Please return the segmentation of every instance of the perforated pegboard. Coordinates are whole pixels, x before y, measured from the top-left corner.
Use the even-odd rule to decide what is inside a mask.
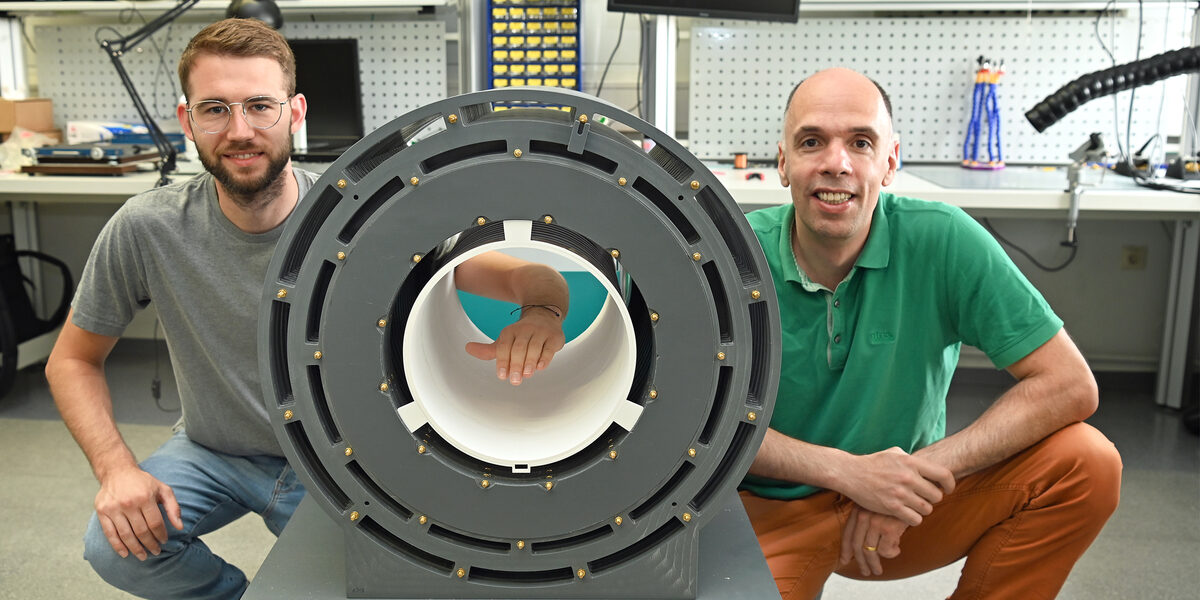
[[[365,133],[370,132],[406,112],[446,97],[446,54],[443,21],[336,21],[306,22],[293,20],[286,23],[280,32],[287,38],[356,38],[358,42]],[[97,46],[97,25],[46,25],[35,28],[40,95],[54,98],[55,122],[60,125],[77,119],[136,122],[140,120],[108,57]],[[207,22],[176,22],[141,44],[142,52],[129,52],[122,61],[144,102],[165,130],[178,131],[174,108],[181,92],[175,67],[184,46]],[[112,26],[123,36],[135,30],[134,26]]]
[[[1018,13],[891,16],[804,17],[796,24],[765,24],[742,21],[697,21],[691,32],[691,64],[689,126],[690,149],[701,158],[728,159],[736,152],[747,152],[751,159],[770,160],[776,156],[786,96],[797,81],[821,69],[840,65],[863,72],[880,83],[890,94],[905,161],[961,162],[978,55],[1003,59],[1005,73],[998,90],[1005,161],[1067,163],[1067,153],[1081,145],[1091,132],[1102,132],[1111,150],[1116,151],[1113,96],[1091,101],[1039,135],[1024,118],[1024,112],[1077,76],[1112,66],[1094,36],[1095,12],[1035,13],[1030,17]],[[1131,137],[1135,150],[1156,131],[1160,93],[1167,89],[1162,119],[1165,132],[1178,133],[1182,123],[1184,77],[1175,77],[1162,84],[1137,89]],[[1185,45],[1190,18],[1179,5],[1168,7],[1146,7],[1141,58]],[[1138,23],[1136,9],[1100,20],[1100,30],[1111,49],[1110,32],[1115,34],[1115,55],[1118,65],[1134,60]],[[1122,144],[1130,94],[1119,94]],[[986,133],[981,133],[980,155],[986,156]]]

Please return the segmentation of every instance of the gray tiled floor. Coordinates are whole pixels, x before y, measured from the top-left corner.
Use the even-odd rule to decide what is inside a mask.
[[[1121,450],[1125,466],[1121,507],[1073,573],[1059,598],[1070,600],[1194,600],[1200,597],[1200,439],[1182,430],[1177,413],[1153,406],[1153,378],[1147,375],[1100,374],[1101,408],[1090,422],[1106,433]],[[22,373],[14,391],[0,402],[0,511],[0,600],[128,598],[104,585],[81,558],[80,535],[89,515],[96,485],[86,462],[58,418],[41,375],[32,369]],[[168,436],[178,402],[165,357],[161,355],[164,393],[158,408],[148,392],[154,371],[154,346],[148,342],[121,342],[108,363],[116,404],[115,411],[127,443],[143,458]],[[956,564],[926,575],[897,582],[865,583],[834,577],[825,588],[824,600],[879,598],[945,598],[952,590],[958,575]],[[212,548],[253,575],[274,540],[257,518],[244,518],[207,539]],[[960,371],[951,390],[949,427],[952,431],[973,419],[1005,388],[1007,375],[981,371]]]

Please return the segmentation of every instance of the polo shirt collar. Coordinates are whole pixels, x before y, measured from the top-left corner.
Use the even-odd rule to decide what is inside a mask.
[[[879,201],[874,209],[870,231],[864,248],[855,263],[855,268],[887,268],[890,257],[890,230],[886,214],[883,209],[884,197],[889,195],[881,192]],[[795,224],[795,209],[786,212],[779,242],[779,256],[792,257],[791,261],[781,261],[785,280],[798,283],[807,291],[814,292],[825,288],[814,282],[798,267],[790,240]],[[853,270],[848,278],[853,275]]]

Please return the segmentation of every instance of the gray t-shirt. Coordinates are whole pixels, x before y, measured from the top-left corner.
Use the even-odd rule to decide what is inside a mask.
[[[282,456],[282,450],[272,431],[259,376],[257,323],[267,268],[284,225],[257,235],[239,230],[219,209],[214,179],[206,172],[190,179],[136,195],[126,202],[103,228],[91,252],[73,301],[73,323],[87,331],[108,336],[120,336],[137,311],[153,302],[157,310],[178,385],[182,409],[181,423],[190,439],[209,448],[230,454]],[[293,167],[299,190],[302,199],[318,176]]]

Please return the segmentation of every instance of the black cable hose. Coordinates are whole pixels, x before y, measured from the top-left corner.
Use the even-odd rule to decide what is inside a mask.
[[[1084,75],[1067,84],[1025,113],[1026,118],[1039,133],[1043,131],[1089,101],[1119,92],[1150,84],[1176,75],[1200,71],[1200,46],[1174,50],[1151,57]]]

